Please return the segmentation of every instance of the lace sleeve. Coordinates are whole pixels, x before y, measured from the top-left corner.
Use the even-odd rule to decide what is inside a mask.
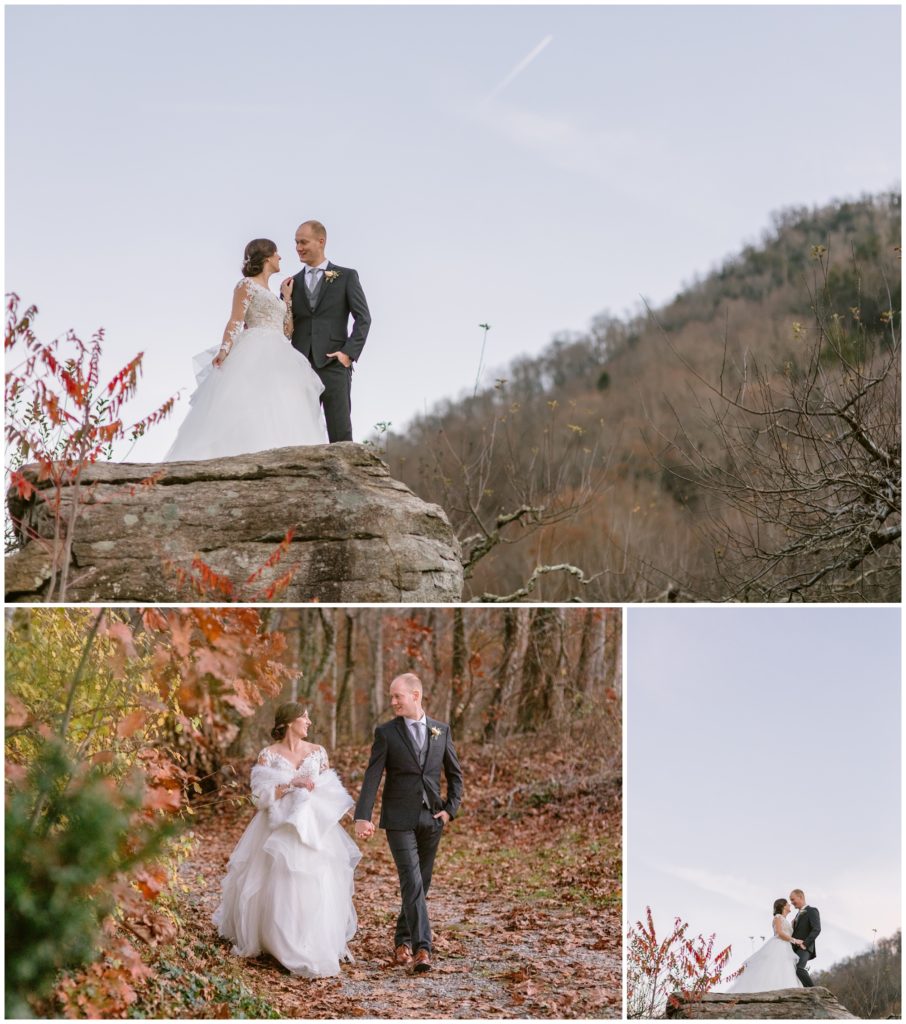
[[[288,340],[292,341],[294,330],[294,317],[292,305],[292,296],[290,292],[289,298],[284,298],[285,308],[283,326],[283,331]]]
[[[218,366],[226,359],[236,339],[243,329],[246,313],[251,297],[251,285],[247,279],[243,279],[234,287],[232,307],[229,320],[225,329],[220,350],[214,360],[214,364]]]
[[[330,768],[328,756],[324,747],[322,745],[319,749],[320,755],[320,772],[326,771]]]

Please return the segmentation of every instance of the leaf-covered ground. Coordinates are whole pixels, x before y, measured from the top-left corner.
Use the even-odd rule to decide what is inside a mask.
[[[167,951],[164,977],[152,984],[132,1012],[132,1016],[277,1016],[297,1018],[616,1018],[621,1016],[621,778],[600,755],[572,746],[538,760],[534,746],[523,739],[496,753],[480,748],[462,750],[466,796],[461,814],[445,834],[439,850],[428,902],[434,934],[435,966],[430,974],[417,976],[391,964],[393,924],[400,904],[396,872],[381,830],[365,845],[355,881],[359,930],[350,947],[357,960],[337,977],[313,981],[290,976],[269,956],[244,961],[232,955],[227,944],[218,939],[210,919],[217,904],[228,855],[254,813],[250,805],[223,808],[197,821],[194,854],[183,864],[179,913],[184,922],[178,948]],[[337,751],[333,761],[352,794],[357,794],[368,749]]]

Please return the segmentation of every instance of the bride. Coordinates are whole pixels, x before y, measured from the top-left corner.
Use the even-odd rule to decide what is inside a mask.
[[[198,460],[251,453],[274,448],[326,443],[325,429],[320,410],[320,396],[324,386],[306,357],[293,348],[288,339],[292,336],[292,316],[289,287],[284,290],[283,300],[271,291],[267,282],[280,269],[280,257],[274,242],[268,239],[255,239],[246,246],[242,270],[243,278],[234,288],[232,309],[220,348],[211,360],[213,348],[195,357],[197,387],[190,400],[190,408],[164,461]]]
[[[338,975],[340,960],[353,961],[347,945],[357,930],[357,916],[352,902],[354,870],[362,854],[338,821],[354,804],[329,764],[323,747],[305,741],[311,721],[304,706],[291,702],[279,706],[272,735],[278,742],[262,750],[251,772],[252,799],[258,810],[232,853],[222,888],[222,901],[212,917],[220,935],[233,942],[233,952],[243,958],[269,952],[292,973],[306,977]]]
[[[728,990],[729,993],[749,993],[803,987],[796,974],[797,958],[792,947],[800,942],[792,937],[793,929],[787,918],[791,910],[790,904],[784,897],[774,901],[773,937],[743,963],[742,972]]]

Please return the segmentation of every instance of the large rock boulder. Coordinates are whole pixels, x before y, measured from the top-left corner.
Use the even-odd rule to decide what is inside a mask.
[[[668,1004],[666,1016],[670,1018],[708,1020],[813,1019],[858,1019],[845,1009],[827,988],[819,986],[809,988],[793,988],[757,993],[723,994],[714,993],[705,995],[694,1001],[685,999],[678,992]]]
[[[236,599],[261,601],[269,583],[295,568],[290,584],[273,599],[288,602],[454,602],[461,598],[463,575],[460,547],[443,510],[416,497],[405,485],[391,478],[386,465],[366,446],[348,443],[276,450],[215,460],[164,464],[99,463],[84,468],[66,601],[164,602],[192,598],[187,575],[196,554],[203,560],[193,575],[211,570],[233,581]],[[48,484],[38,482],[35,467],[26,467],[24,474],[39,490],[27,502],[11,492],[7,498],[11,513],[29,540],[6,560],[5,587],[6,601],[39,601],[46,592],[51,570],[47,539],[53,537],[54,521],[46,501]],[[267,561],[291,527],[294,539],[279,563],[248,584],[247,579]],[[71,487],[61,496],[64,522],[71,508]],[[223,600],[213,591],[200,599]]]

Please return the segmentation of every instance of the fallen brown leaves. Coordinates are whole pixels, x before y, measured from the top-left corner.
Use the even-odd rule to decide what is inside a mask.
[[[131,943],[115,936],[112,925],[108,925],[109,943],[106,956],[88,966],[78,979],[68,976],[64,977],[56,994],[63,1016],[70,1017],[108,1018],[126,1016],[129,1007],[139,999],[136,987],[142,980],[151,976],[152,972],[143,962],[139,953]]]

